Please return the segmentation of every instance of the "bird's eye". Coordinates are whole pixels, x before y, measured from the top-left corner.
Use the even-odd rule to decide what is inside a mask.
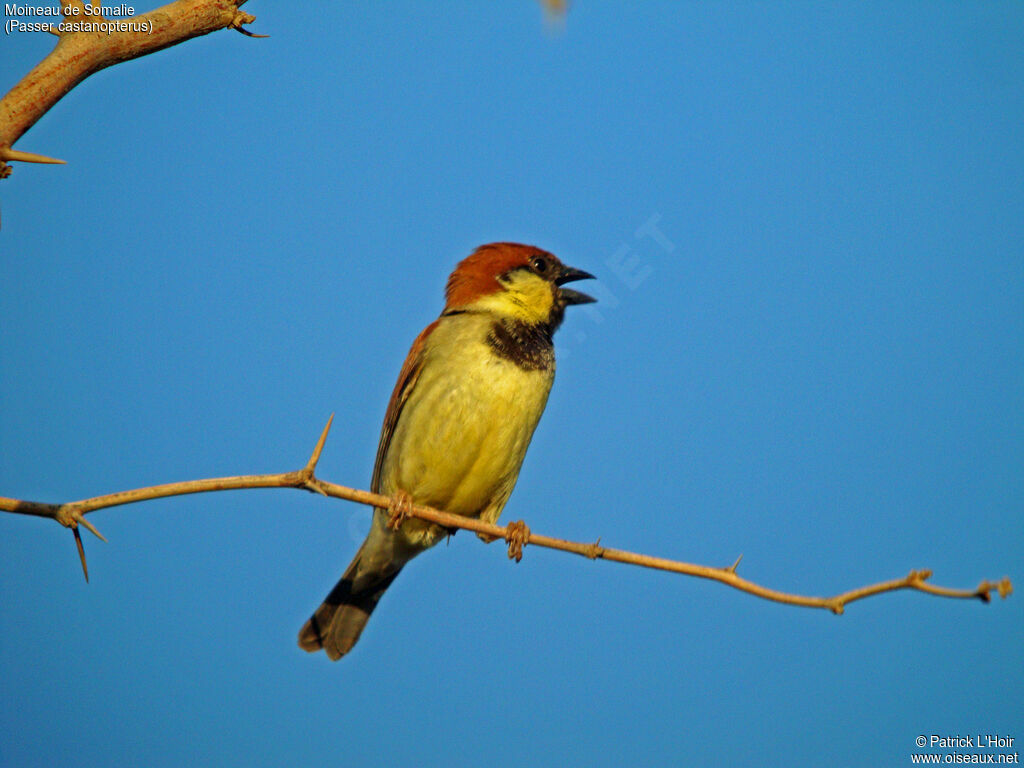
[[[537,256],[532,259],[531,264],[534,270],[539,274],[544,274],[548,270],[549,264],[548,260],[543,257]]]

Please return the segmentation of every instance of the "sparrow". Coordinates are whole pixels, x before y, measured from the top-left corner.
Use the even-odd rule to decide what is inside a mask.
[[[513,243],[483,244],[457,265],[447,281],[443,313],[417,336],[401,369],[385,415],[371,481],[371,491],[492,523],[498,519],[515,485],[524,457],[549,395],[555,373],[553,334],[562,322],[566,307],[596,301],[586,294],[562,286],[594,275],[565,265],[552,254],[536,247]],[[394,510],[375,508],[369,534],[337,584],[299,632],[299,646],[310,653],[322,648],[333,661],[351,651],[385,591],[409,561],[450,534],[446,528],[414,518],[403,519],[394,530]]]

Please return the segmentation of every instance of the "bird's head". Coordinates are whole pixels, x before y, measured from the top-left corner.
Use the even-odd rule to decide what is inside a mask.
[[[534,325],[547,325],[553,330],[560,324],[566,306],[595,302],[591,296],[562,286],[571,281],[594,278],[590,273],[564,265],[555,255],[535,247],[513,243],[494,243],[479,247],[458,265],[447,281],[445,311],[460,310],[490,311],[502,317]]]

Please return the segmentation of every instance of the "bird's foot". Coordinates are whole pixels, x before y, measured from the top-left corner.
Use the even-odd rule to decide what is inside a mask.
[[[397,530],[409,515],[413,505],[413,500],[410,494],[401,490],[397,490],[391,497],[391,501],[388,508],[388,519],[386,524],[388,529],[393,530]]]
[[[505,539],[508,544],[508,557],[515,560],[517,563],[521,561],[523,556],[523,546],[529,542],[530,534],[530,530],[523,520],[507,523]]]

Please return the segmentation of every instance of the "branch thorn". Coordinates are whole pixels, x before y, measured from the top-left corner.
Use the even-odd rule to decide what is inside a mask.
[[[0,161],[15,161],[46,164],[66,164],[66,161],[49,157],[44,155],[16,150],[9,147],[0,147]]]
[[[76,511],[73,515],[74,520],[85,527],[94,535],[102,541],[107,542],[107,540],[98,530],[95,526],[86,519],[82,513]]]
[[[307,464],[305,469],[308,470],[311,476],[318,462],[334,418],[334,413],[332,413],[329,418],[322,432]],[[320,492],[323,493],[322,489]]]
[[[743,554],[741,554],[732,565],[726,569],[729,573],[735,574],[739,565],[743,558]]]
[[[318,493],[323,496],[328,497],[330,496],[322,486],[319,480],[312,477],[306,480],[304,487]]]
[[[239,11],[227,28],[233,29],[249,37],[256,38],[268,38],[270,35],[256,34],[251,32],[244,28],[243,25],[251,23],[255,21],[255,16],[244,12]]]
[[[86,557],[84,552],[84,548],[81,536],[77,526],[72,528],[72,529],[78,552],[83,570],[84,576],[87,583],[89,582],[89,578]]]

